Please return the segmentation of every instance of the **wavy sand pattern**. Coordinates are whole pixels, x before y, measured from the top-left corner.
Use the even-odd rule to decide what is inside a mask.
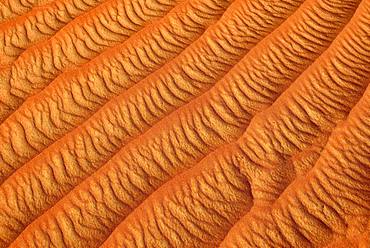
[[[0,0],[0,247],[130,247],[213,247],[232,248],[297,247],[370,248],[370,0]]]

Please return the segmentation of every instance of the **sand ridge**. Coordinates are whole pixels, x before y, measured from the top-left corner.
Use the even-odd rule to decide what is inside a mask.
[[[1,0],[0,8],[0,247],[370,247],[370,0],[102,0],[84,1],[76,0],[33,1]]]

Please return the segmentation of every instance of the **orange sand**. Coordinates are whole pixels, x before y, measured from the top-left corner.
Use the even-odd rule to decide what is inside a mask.
[[[190,247],[258,247],[297,247],[370,248],[370,0],[26,0],[0,0],[0,247],[77,247],[81,248],[104,247]]]

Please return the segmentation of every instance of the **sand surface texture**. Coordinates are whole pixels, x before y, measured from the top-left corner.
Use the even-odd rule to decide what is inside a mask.
[[[0,0],[0,247],[79,248],[107,247],[164,248],[170,247],[275,248],[295,247],[370,248],[370,0]]]

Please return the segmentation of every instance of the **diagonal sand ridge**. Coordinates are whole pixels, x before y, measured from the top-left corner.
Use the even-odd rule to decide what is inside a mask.
[[[370,105],[370,0],[98,0],[21,0],[0,0],[0,247],[276,247],[368,247],[370,243]]]

